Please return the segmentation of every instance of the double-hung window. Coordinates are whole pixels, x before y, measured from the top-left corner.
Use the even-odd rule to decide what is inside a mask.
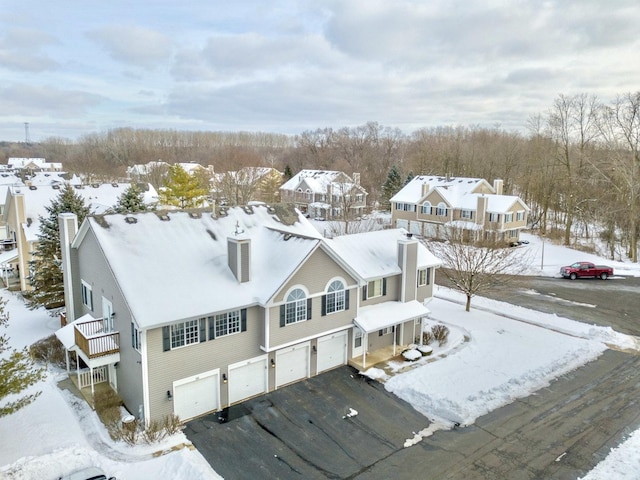
[[[436,215],[439,216],[447,216],[448,213],[447,210],[446,204],[442,203],[439,203],[436,210]]]
[[[383,295],[383,279],[378,279],[368,282],[367,289],[367,298],[371,298],[378,297]]]
[[[470,210],[466,210],[462,209],[460,213],[461,218],[466,219],[472,219],[472,211]]]
[[[426,268],[428,269],[422,269],[418,270],[418,286],[424,286],[429,284],[430,282],[430,268]]]
[[[519,222],[524,220],[524,216],[525,212],[521,211],[520,211],[516,213],[516,220],[519,221]]]
[[[240,311],[238,310],[216,315],[215,318],[215,334],[216,338],[221,336],[230,335],[241,331],[241,320]]]
[[[513,220],[513,213],[507,213],[509,214],[505,214],[504,219],[505,223],[512,222]]]
[[[339,280],[335,280],[330,284],[326,294],[325,303],[325,310],[327,314],[339,311],[345,310],[345,288],[343,283]]]
[[[489,222],[499,222],[500,218],[500,215],[496,213],[490,213],[489,216]]]
[[[200,342],[199,341],[199,324],[198,320],[189,320],[191,321],[182,322],[171,326],[171,347],[172,349]]]
[[[81,280],[81,285],[82,303],[91,310],[93,310],[93,304],[92,287],[87,283]]]
[[[131,334],[132,346],[135,350],[140,351],[141,349],[141,335],[140,331],[137,327],[134,322],[131,322]]]
[[[307,301],[305,292],[302,289],[296,288],[287,296],[287,302],[285,308],[285,324],[290,324],[302,321],[307,320]]]

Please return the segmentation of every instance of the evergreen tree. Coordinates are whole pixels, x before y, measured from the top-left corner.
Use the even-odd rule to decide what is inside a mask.
[[[170,165],[168,177],[165,187],[161,192],[161,200],[164,204],[176,206],[182,208],[191,208],[201,206],[208,192],[207,188],[203,188],[201,179],[188,173],[178,164]]]
[[[4,334],[0,334],[0,418],[8,415],[26,406],[36,399],[40,392],[24,395],[8,402],[4,401],[5,397],[19,395],[22,391],[42,380],[45,375],[44,369],[37,367],[26,349],[20,350],[11,349],[8,345],[9,338]],[[5,311],[6,300],[0,298],[0,327],[6,328],[8,321],[8,315]]]
[[[403,187],[402,179],[398,167],[394,164],[389,171],[387,178],[385,182],[382,187],[383,193],[383,199],[382,197],[383,204],[386,209],[390,208],[389,199],[394,195]]]
[[[286,165],[283,174],[284,172],[284,180],[286,181],[292,178],[293,176],[292,170],[291,169],[289,165]]]
[[[52,201],[51,205],[45,207],[48,213],[48,217],[40,217],[40,230],[30,266],[30,280],[33,290],[26,295],[27,306],[32,309],[44,306],[50,309],[64,306],[64,290],[62,269],[60,264],[61,256],[60,236],[59,232],[58,217],[59,213],[73,213],[77,215],[79,225],[90,212],[90,208],[86,206],[83,197],[77,194],[70,185],[65,185],[59,196]]]
[[[132,183],[129,188],[122,193],[118,198],[115,208],[116,213],[122,213],[120,214],[143,212],[148,210],[148,207],[144,201],[144,193],[142,189],[135,184]]]
[[[414,172],[409,172],[403,186],[408,184],[415,176],[413,173]]]

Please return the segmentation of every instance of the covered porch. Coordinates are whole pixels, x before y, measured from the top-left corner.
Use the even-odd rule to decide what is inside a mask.
[[[56,335],[66,348],[67,372],[75,385],[92,407],[97,385],[106,384],[98,388],[108,387],[117,390],[116,365],[120,360],[119,343],[119,332],[109,331],[102,319],[96,319],[87,314],[56,331]],[[76,356],[76,370],[73,375],[70,368],[69,355],[72,351]],[[81,364],[85,364],[87,368],[80,368]]]
[[[362,344],[359,351],[355,347],[349,363],[362,370],[373,366],[378,363],[386,361],[400,354],[405,347],[414,342],[415,338],[415,321],[427,317],[430,312],[426,306],[416,300],[408,302],[386,302],[361,308],[358,316],[354,319],[354,323],[362,333]],[[388,344],[380,344],[370,349],[370,335],[382,336],[381,334],[387,330],[391,331],[390,340],[384,340]],[[421,333],[418,342],[422,339]]]

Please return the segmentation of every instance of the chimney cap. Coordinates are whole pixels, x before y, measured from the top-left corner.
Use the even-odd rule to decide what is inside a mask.
[[[407,238],[410,239],[413,237],[413,233],[409,232],[407,232],[406,235]]]

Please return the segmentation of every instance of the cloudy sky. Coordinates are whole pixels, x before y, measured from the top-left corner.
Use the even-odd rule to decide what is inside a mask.
[[[0,7],[0,140],[24,141],[24,122],[29,122],[31,140],[36,141],[52,136],[75,139],[84,134],[121,127],[297,133],[314,128],[352,126],[374,121],[409,133],[417,128],[444,125],[500,126],[508,130],[524,130],[528,118],[549,108],[558,94],[590,93],[608,102],[618,94],[640,90],[640,3],[636,0],[318,0],[310,1],[126,0],[2,0]]]

